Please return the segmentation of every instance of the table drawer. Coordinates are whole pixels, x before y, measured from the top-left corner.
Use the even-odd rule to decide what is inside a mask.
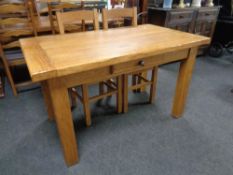
[[[177,24],[188,23],[192,22],[193,17],[194,13],[194,11],[189,11],[175,12],[171,12],[173,11],[169,12],[166,24],[168,25]]]
[[[164,64],[170,62],[179,60],[187,58],[189,53],[188,49],[180,51],[172,52],[160,55],[150,57],[139,59],[132,61],[124,63],[121,63],[114,66],[111,66],[110,71],[113,75],[114,74],[131,73],[132,72],[144,70],[154,66]]]

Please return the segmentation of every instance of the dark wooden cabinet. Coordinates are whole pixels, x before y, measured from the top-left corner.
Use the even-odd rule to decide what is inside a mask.
[[[219,11],[219,7],[218,6],[216,7],[207,7],[195,8],[173,9],[166,9],[162,8],[148,7],[148,23],[154,24],[167,27],[192,33],[194,33],[207,36],[212,37],[217,19]]]
[[[212,37],[214,32],[217,20],[217,19],[219,12],[219,7],[215,7],[209,8],[211,7],[204,7],[206,8],[201,8],[197,11],[195,16],[194,23],[195,23],[193,33],[202,35],[210,37]]]

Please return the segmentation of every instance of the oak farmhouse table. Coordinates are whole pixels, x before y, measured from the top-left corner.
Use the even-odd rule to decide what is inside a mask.
[[[184,110],[186,99],[198,48],[201,45],[209,44],[210,40],[209,38],[148,24],[135,27],[113,29],[106,31],[103,30],[80,33],[37,37],[25,39],[21,39],[20,42],[31,77],[34,82],[41,82],[44,97],[47,108],[49,119],[55,119],[60,138],[66,164],[70,166],[78,163],[78,152],[68,93],[68,88],[83,84],[96,82],[116,76],[121,75],[140,70],[148,69],[148,68],[176,61],[180,61],[180,68],[177,81],[172,111],[172,116],[177,118],[181,116]],[[143,60],[144,66],[137,64]]]

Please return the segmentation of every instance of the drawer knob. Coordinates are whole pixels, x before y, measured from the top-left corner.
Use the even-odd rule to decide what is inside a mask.
[[[145,65],[145,63],[142,59],[141,61],[139,61],[138,65],[143,66]]]

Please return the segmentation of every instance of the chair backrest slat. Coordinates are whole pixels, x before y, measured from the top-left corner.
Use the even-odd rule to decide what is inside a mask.
[[[54,12],[60,11],[61,12],[68,11],[79,10],[83,9],[83,2],[81,1],[77,5],[77,1],[76,3],[62,2],[54,2],[50,1],[52,2],[48,2],[48,11],[50,23],[52,29],[53,35],[55,32],[55,26],[56,16],[54,16]]]
[[[3,49],[8,49],[12,48],[19,47],[18,40],[18,39],[36,35],[36,33],[34,30],[33,26],[32,21],[29,16],[28,7],[29,6],[26,3],[22,4],[8,4],[0,5],[0,17],[1,15],[0,22],[0,45],[1,43]]]
[[[23,0],[1,0],[0,3],[0,5],[9,4],[23,4],[26,2]]]
[[[30,25],[28,23],[28,19],[22,18],[8,18],[4,19],[0,19],[0,22],[1,28],[9,26],[23,25],[26,26]]]
[[[68,24],[75,24],[75,22],[84,22],[88,20],[89,21],[93,21],[94,26],[94,30],[99,30],[98,13],[96,9],[92,10],[82,10],[78,11],[62,12],[58,12],[56,13],[58,25],[60,33],[63,34],[65,33],[65,25]]]
[[[24,4],[3,4],[5,5],[1,5],[0,8],[0,14],[16,14],[14,13],[18,14],[27,13],[27,9]]]
[[[137,8],[135,7],[131,8],[121,8],[113,9],[109,10],[105,9],[102,10],[103,23],[103,27],[105,30],[108,29],[108,21],[111,20],[122,18],[124,18],[128,17],[132,18],[132,26],[136,27],[137,25]]]
[[[78,8],[79,9],[83,7],[82,3],[78,4],[68,3],[69,2],[65,2],[61,3],[58,3],[60,4],[52,5],[50,2],[49,5],[52,10],[56,10],[71,9],[77,9]]]

